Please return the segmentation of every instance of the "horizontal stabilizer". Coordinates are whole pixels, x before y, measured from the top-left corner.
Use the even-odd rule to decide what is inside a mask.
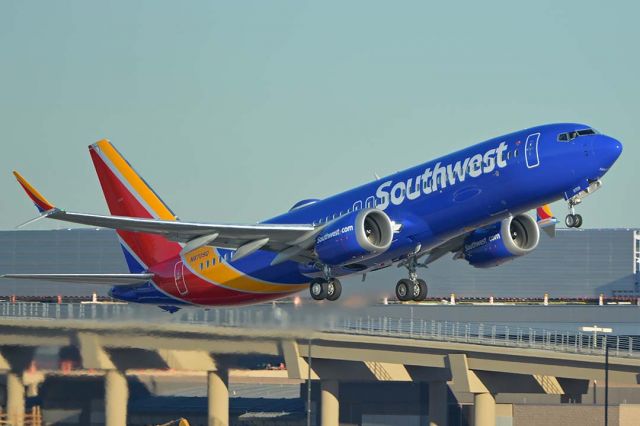
[[[17,279],[40,280],[52,281],[73,284],[71,283],[106,285],[125,285],[145,282],[152,278],[154,274],[3,274],[0,278],[9,279]]]

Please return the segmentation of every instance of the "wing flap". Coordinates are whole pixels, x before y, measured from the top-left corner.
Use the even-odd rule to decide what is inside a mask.
[[[0,278],[9,279],[17,279],[40,280],[50,281],[73,284],[87,284],[110,285],[114,286],[141,283],[145,282],[152,278],[154,274],[3,274]]]

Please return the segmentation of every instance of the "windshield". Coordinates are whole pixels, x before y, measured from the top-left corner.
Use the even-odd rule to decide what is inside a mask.
[[[599,133],[595,129],[591,128],[577,130],[575,131],[562,133],[558,135],[558,141],[563,142],[567,142],[581,136],[594,135]]]

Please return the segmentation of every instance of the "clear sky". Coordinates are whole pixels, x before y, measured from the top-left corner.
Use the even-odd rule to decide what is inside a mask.
[[[0,228],[11,228],[36,214],[9,172],[16,167],[50,199],[66,209],[102,213],[107,211],[86,147],[100,138],[109,138],[181,218],[201,221],[252,222],[278,214],[301,198],[321,198],[371,180],[374,173],[384,175],[504,133],[547,122],[573,121],[587,123],[623,142],[625,152],[604,180],[605,186],[580,206],[587,227],[640,227],[638,191],[640,118],[639,1],[437,2],[330,1],[185,2],[155,1],[2,1],[0,9]],[[565,203],[555,203],[556,215],[564,217]],[[59,227],[53,221],[34,228]]]

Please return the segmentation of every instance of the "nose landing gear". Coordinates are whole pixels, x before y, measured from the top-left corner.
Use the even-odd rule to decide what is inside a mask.
[[[409,279],[400,279],[396,285],[396,296],[399,301],[422,301],[426,299],[428,292],[428,288],[426,282],[423,280],[418,278],[416,268],[423,265],[419,265],[415,256],[412,256],[398,266],[405,266],[409,272]]]
[[[586,187],[574,195],[570,197],[565,192],[565,196],[568,201],[569,213],[565,218],[565,225],[569,228],[578,228],[582,226],[583,220],[581,215],[575,213],[575,206],[581,203],[584,198],[602,187],[602,182],[598,179],[594,180],[589,180]]]
[[[582,201],[579,199],[569,199],[569,209],[570,213],[565,217],[565,225],[569,228],[580,228],[583,223],[583,219],[581,215],[575,213],[575,206]]]

